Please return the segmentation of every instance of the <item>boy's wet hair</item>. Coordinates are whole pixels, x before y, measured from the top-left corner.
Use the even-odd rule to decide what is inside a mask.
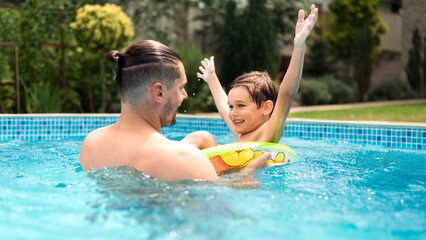
[[[268,73],[264,72],[252,71],[252,72],[244,74],[236,78],[230,85],[230,89],[239,86],[244,86],[248,91],[252,100],[257,104],[258,108],[262,106],[262,104],[268,100],[272,101],[275,108],[276,99],[277,101],[278,92],[277,88],[275,84],[271,79]]]
[[[116,63],[116,82],[119,88],[122,100],[136,106],[140,102],[140,98],[145,95],[144,87],[149,86],[155,82],[161,82],[168,88],[173,87],[174,81],[180,77],[180,73],[178,65],[181,60],[178,54],[173,50],[167,46],[152,40],[139,41],[128,46],[122,53],[115,50],[110,51],[107,56],[108,60]]]

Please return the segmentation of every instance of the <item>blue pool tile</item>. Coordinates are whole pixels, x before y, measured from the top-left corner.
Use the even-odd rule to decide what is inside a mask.
[[[337,125],[324,123],[310,123],[288,122],[286,125],[284,135],[293,137],[314,138],[342,140],[353,142],[387,146],[410,149],[425,149],[426,139],[426,132],[424,128],[384,127],[376,127],[357,125]],[[22,140],[24,139],[45,140],[66,138],[70,136],[84,136],[94,129],[115,123],[119,117],[84,117],[30,117],[26,118],[18,117],[0,117],[0,140],[12,139],[17,138]],[[186,118],[184,119],[179,119],[175,126],[164,128],[164,132],[179,131],[189,132],[199,130],[206,130],[215,134],[222,135],[231,133],[222,119],[204,119]]]

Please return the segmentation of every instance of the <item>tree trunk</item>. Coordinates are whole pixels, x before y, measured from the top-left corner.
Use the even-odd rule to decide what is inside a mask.
[[[177,49],[181,48],[184,44],[188,42],[188,34],[189,30],[188,23],[189,25],[188,19],[190,4],[188,0],[181,0],[179,4],[178,5],[178,9],[175,17],[176,31],[177,35],[176,42],[176,47]]]
[[[353,75],[355,80],[358,84],[359,96],[359,101],[364,101],[365,96],[370,86],[372,70],[374,61],[374,47],[372,35],[371,30],[367,27],[358,28],[355,32],[353,46],[351,54],[351,58],[353,69]]]
[[[425,35],[423,49],[424,49],[423,54],[423,59],[421,63],[421,64],[423,67],[423,74],[421,82],[421,97],[425,97],[426,95],[426,62],[426,37]]]
[[[99,56],[100,64],[101,75],[102,83],[102,102],[101,107],[99,111],[99,112],[103,113],[105,112],[106,104],[106,83],[105,76],[104,63],[104,59],[102,54],[100,52]]]
[[[87,84],[87,88],[89,97],[89,101],[90,109],[92,113],[95,113],[95,108],[93,96],[92,86],[89,73],[87,59],[85,61],[85,75]]]
[[[364,63],[360,63],[359,65],[354,66],[354,78],[355,80],[358,84],[358,94],[359,101],[364,101],[365,99],[366,94],[369,89],[371,82],[371,76],[373,64],[373,61],[366,60]]]

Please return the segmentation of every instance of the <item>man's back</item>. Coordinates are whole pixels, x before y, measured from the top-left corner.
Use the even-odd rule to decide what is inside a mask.
[[[147,174],[158,178],[162,180],[170,180],[194,178],[195,179],[216,179],[215,171],[210,162],[204,154],[193,146],[185,143],[169,140],[160,133],[148,128],[130,128],[117,123],[110,126],[98,129],[90,133],[86,138],[83,144],[80,157],[80,163],[83,169],[87,171],[103,167],[111,167],[123,165],[131,166]]]

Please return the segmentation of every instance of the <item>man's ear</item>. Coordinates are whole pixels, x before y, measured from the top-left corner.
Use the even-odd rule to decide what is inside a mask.
[[[164,95],[165,87],[162,83],[158,82],[156,82],[150,87],[151,94],[154,100],[159,103],[163,102],[164,98]]]
[[[263,114],[269,116],[273,110],[274,106],[273,102],[270,100],[268,100],[264,102],[263,105]]]

